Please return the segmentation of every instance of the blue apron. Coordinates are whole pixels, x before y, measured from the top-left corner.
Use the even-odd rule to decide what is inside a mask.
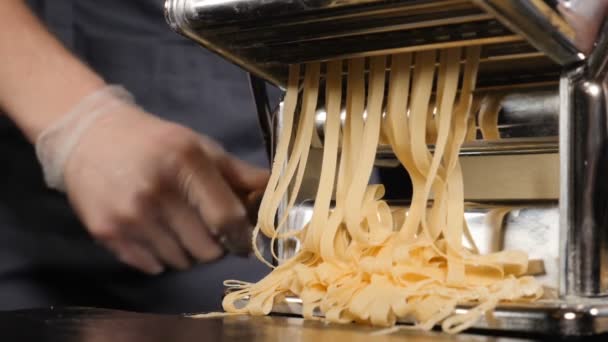
[[[198,266],[187,272],[169,272],[159,277],[150,277],[124,266],[89,237],[63,195],[46,188],[32,147],[8,119],[0,116],[0,310],[55,305],[93,306],[157,312],[188,312],[218,310],[221,300],[223,279],[256,280],[267,270],[254,260],[228,256],[217,262]],[[168,29],[162,13],[163,0],[29,0],[30,5],[54,34],[110,83],[122,84],[130,90],[145,109],[168,120],[180,123],[217,140],[229,151],[257,165],[266,166],[267,160],[245,73],[207,51],[182,38]]]

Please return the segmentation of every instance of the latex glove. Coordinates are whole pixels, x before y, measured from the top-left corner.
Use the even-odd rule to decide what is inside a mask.
[[[268,175],[267,171],[252,166],[227,153],[215,142],[187,128],[156,118],[113,94],[98,102],[97,114],[80,113],[67,124],[61,124],[59,128],[42,134],[37,145],[41,161],[47,175],[61,174],[69,200],[92,236],[112,251],[125,263],[151,274],[161,273],[166,267],[185,269],[191,266],[193,261],[206,262],[216,259],[223,254],[222,242],[241,250],[251,245],[251,224],[248,218],[245,202],[248,196],[264,188]],[[49,185],[62,188],[61,182],[56,180]],[[61,172],[51,172],[52,167],[62,167]],[[65,160],[54,165],[49,160],[60,160]]]

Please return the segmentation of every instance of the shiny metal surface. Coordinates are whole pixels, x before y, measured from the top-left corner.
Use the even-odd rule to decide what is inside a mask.
[[[528,82],[550,72],[559,72],[559,65],[566,65],[579,60],[578,53],[569,36],[570,32],[555,24],[562,21],[555,9],[538,0],[514,1],[472,0],[346,0],[342,1],[318,0],[277,0],[255,1],[240,0],[220,1],[192,0],[166,0],[166,17],[172,28],[256,75],[278,85],[285,85],[288,64],[313,60],[320,60],[469,45],[484,45],[482,55],[485,62],[508,59],[510,63],[506,64],[512,72],[499,72],[498,77],[492,77],[493,71],[482,68],[480,83],[488,85],[515,74],[529,76],[518,80]],[[541,73],[537,69],[530,73],[527,61],[541,59],[542,63],[535,63],[545,71]],[[520,29],[516,28],[527,18],[534,18],[534,23]],[[546,57],[536,55],[540,50]]]
[[[260,126],[267,151],[268,161],[272,160],[274,155],[273,147],[274,147],[275,138],[273,135],[273,117],[277,117],[273,113],[269,101],[265,81],[253,75],[249,74],[249,80],[252,94],[255,99],[256,109]]]
[[[558,134],[559,112],[559,97],[557,89],[549,91],[549,90],[542,91],[524,90],[514,91],[505,97],[501,103],[502,109],[499,115],[498,122],[500,134],[503,139],[515,138],[538,137],[553,137],[557,138]]]
[[[524,37],[526,40],[540,51],[542,51],[553,60],[563,66],[570,65],[583,59],[578,54],[579,52],[574,45],[574,40],[575,32],[566,23],[557,12],[552,11],[549,5],[542,1],[535,0],[529,1],[479,0],[473,0],[476,4],[493,14],[504,24],[510,29]]]
[[[608,183],[605,179],[608,169],[608,115],[606,93],[607,88],[606,73],[608,58],[607,52],[597,49],[589,60],[590,64],[567,73],[562,80],[561,90],[562,94],[561,122],[562,156],[563,164],[562,169],[561,200],[562,238],[562,263],[563,281],[561,293],[564,296],[595,297],[608,295]],[[599,42],[604,47],[607,33],[605,29]]]
[[[594,45],[594,49],[589,57],[587,61],[588,73],[588,78],[604,83],[608,72],[608,59],[606,56],[606,51],[608,51],[608,21],[606,21],[602,24],[595,24],[601,28],[596,42]],[[608,0],[601,0],[605,3],[607,3],[606,7],[608,7]]]
[[[480,140],[466,143],[461,147],[460,156],[478,156],[485,155],[485,156],[498,155],[538,154],[557,153],[559,149],[558,146],[558,138],[555,136],[547,136],[549,137],[529,138],[513,138],[497,140]],[[379,145],[376,159],[376,166],[398,166],[398,163],[390,147],[386,145]],[[434,146],[430,144],[429,149],[432,153],[434,150]]]
[[[513,89],[506,93],[501,103],[502,108],[498,118],[498,126],[501,140],[485,141],[481,140],[465,143],[461,152],[466,155],[489,154],[509,154],[558,152],[559,100],[557,89],[545,86],[538,89],[526,89],[528,90]],[[313,143],[313,147],[321,149],[324,138],[324,130],[326,114],[323,92],[321,90],[315,118],[316,132],[316,138]],[[379,158],[384,161],[394,158],[390,147],[382,144],[378,147]],[[342,110],[342,122],[345,118],[345,106]],[[282,116],[280,112],[275,112],[274,117]]]

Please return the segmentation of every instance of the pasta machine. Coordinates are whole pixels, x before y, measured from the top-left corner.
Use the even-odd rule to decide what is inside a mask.
[[[278,133],[282,128],[281,107],[270,108],[266,82],[282,88],[287,84],[288,64],[463,46],[482,45],[482,56],[476,91],[478,95],[500,93],[502,109],[498,117],[499,139],[473,139],[464,145],[461,156],[465,178],[466,220],[482,252],[504,249],[524,249],[536,263],[535,274],[547,287],[554,290],[552,296],[533,304],[502,304],[492,314],[476,324],[474,328],[523,333],[582,335],[608,332],[608,181],[601,181],[608,173],[608,121],[606,103],[608,60],[608,27],[604,28],[605,1],[563,0],[191,0],[166,0],[166,17],[173,29],[248,71],[262,127],[271,157]],[[316,188],[325,114],[322,99],[317,110],[317,129],[303,190]],[[302,191],[288,223],[293,228],[301,227],[311,214],[314,192]],[[379,173],[396,165],[394,157],[386,146],[379,146],[377,158]],[[288,298],[285,303],[276,303],[275,312],[298,314],[298,298]],[[289,256],[298,248],[296,240],[278,245],[279,256]],[[408,204],[406,194],[391,200],[395,207]],[[403,187],[407,180],[405,175],[403,181],[386,183],[389,189]]]

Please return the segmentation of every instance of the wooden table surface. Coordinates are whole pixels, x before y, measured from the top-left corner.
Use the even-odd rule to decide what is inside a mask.
[[[372,334],[379,329],[363,326],[325,324],[321,322],[313,322],[291,317],[257,317],[237,316],[221,318],[197,319],[179,316],[155,315],[96,309],[45,309],[0,313],[0,341],[5,342],[35,341],[70,342],[183,342],[220,341],[224,342],[239,341],[279,341],[296,342],[311,341],[315,342],[364,341],[390,342],[395,341],[520,341],[529,339],[480,335],[468,333],[452,336],[436,332],[427,333],[416,331],[404,330],[388,335],[376,336]]]

